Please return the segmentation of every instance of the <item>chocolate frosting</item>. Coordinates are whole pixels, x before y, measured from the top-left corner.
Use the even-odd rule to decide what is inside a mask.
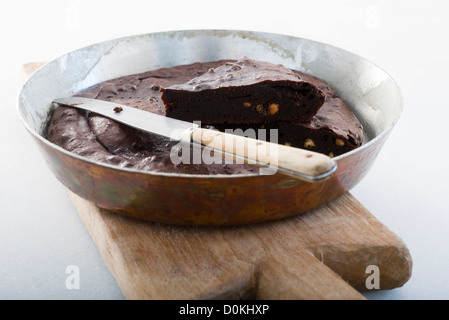
[[[256,84],[265,81],[284,81],[303,82],[299,74],[281,65],[275,65],[267,62],[254,60],[245,57],[235,62],[230,61],[216,68],[211,68],[204,74],[181,84],[175,84],[166,89],[192,91],[201,91],[207,89],[216,89],[224,86],[229,87],[237,87],[243,84],[246,85]]]

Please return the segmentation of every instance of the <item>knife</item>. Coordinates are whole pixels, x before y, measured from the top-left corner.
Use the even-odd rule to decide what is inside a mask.
[[[132,127],[143,131],[168,137],[172,140],[187,143],[192,143],[213,152],[256,166],[270,169],[271,173],[278,172],[308,182],[317,182],[330,177],[337,170],[337,164],[333,159],[323,154],[306,150],[273,143],[209,129],[202,128],[197,124],[179,120],[159,115],[116,103],[80,97],[57,98],[52,103],[55,108],[59,106],[73,107],[95,113]]]

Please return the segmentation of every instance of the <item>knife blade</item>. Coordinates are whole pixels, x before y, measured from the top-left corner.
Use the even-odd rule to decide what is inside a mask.
[[[66,98],[58,98],[53,101],[54,106],[60,105],[73,107],[99,114],[111,119],[140,130],[153,133],[167,137],[175,141],[180,141],[184,138],[189,140],[188,132],[199,127],[199,125],[159,115],[127,106],[119,104],[101,100],[79,97],[68,97]]]
[[[278,172],[309,182],[316,182],[330,177],[337,170],[337,164],[333,159],[323,154],[301,149],[286,146],[209,129],[201,128],[198,124],[183,121],[159,115],[116,103],[80,97],[56,98],[52,103],[54,107],[63,106],[73,107],[95,113],[140,130],[168,137],[174,141],[198,144],[207,150],[219,153],[229,158],[241,160],[246,163],[271,169],[272,174]]]

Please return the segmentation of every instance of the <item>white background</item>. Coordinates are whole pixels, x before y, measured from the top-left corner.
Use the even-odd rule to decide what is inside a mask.
[[[0,129],[0,299],[124,299],[68,198],[64,188],[51,174],[18,117],[16,100],[21,84],[21,64],[34,61],[49,61],[78,48],[113,38],[144,33],[185,29],[237,29],[281,33],[317,40],[349,50],[374,62],[385,70],[400,84],[405,100],[404,112],[369,175],[351,191],[376,217],[402,238],[409,248],[414,262],[413,276],[403,288],[366,294],[371,299],[449,299],[449,215],[447,204],[449,185],[448,161],[449,157],[449,105],[447,96],[449,87],[449,46],[447,32],[449,25],[446,19],[449,8],[448,1],[389,0],[305,1],[153,1],[60,1],[52,0],[30,1],[16,0],[0,4],[0,66],[1,110]],[[80,290],[66,290],[66,268],[69,264],[78,266],[81,273]]]

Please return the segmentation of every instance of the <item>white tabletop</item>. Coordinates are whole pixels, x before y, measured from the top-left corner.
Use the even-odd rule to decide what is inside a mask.
[[[281,33],[317,40],[349,50],[374,62],[385,70],[400,84],[405,100],[404,112],[368,176],[352,190],[353,194],[381,221],[399,236],[409,247],[414,263],[412,278],[403,287],[389,291],[379,291],[365,294],[370,299],[449,299],[449,231],[449,214],[446,201],[449,188],[449,171],[447,167],[449,156],[449,101],[445,96],[449,88],[449,42],[446,35],[449,25],[446,19],[449,3],[443,0],[422,1],[416,0],[389,1],[371,0],[266,1],[248,2],[229,0],[221,8],[212,6],[210,1],[176,1],[170,0],[154,2],[130,0],[115,7],[110,0],[107,5],[92,1],[58,1],[54,0],[28,1],[18,0],[8,4],[7,10],[0,10],[1,52],[0,85],[2,96],[0,123],[0,299],[125,299],[102,259],[61,184],[53,177],[18,117],[16,100],[21,84],[21,64],[34,61],[49,61],[75,49],[106,40],[135,34],[182,29],[237,29]],[[67,266],[79,267],[80,289],[67,289]]]

